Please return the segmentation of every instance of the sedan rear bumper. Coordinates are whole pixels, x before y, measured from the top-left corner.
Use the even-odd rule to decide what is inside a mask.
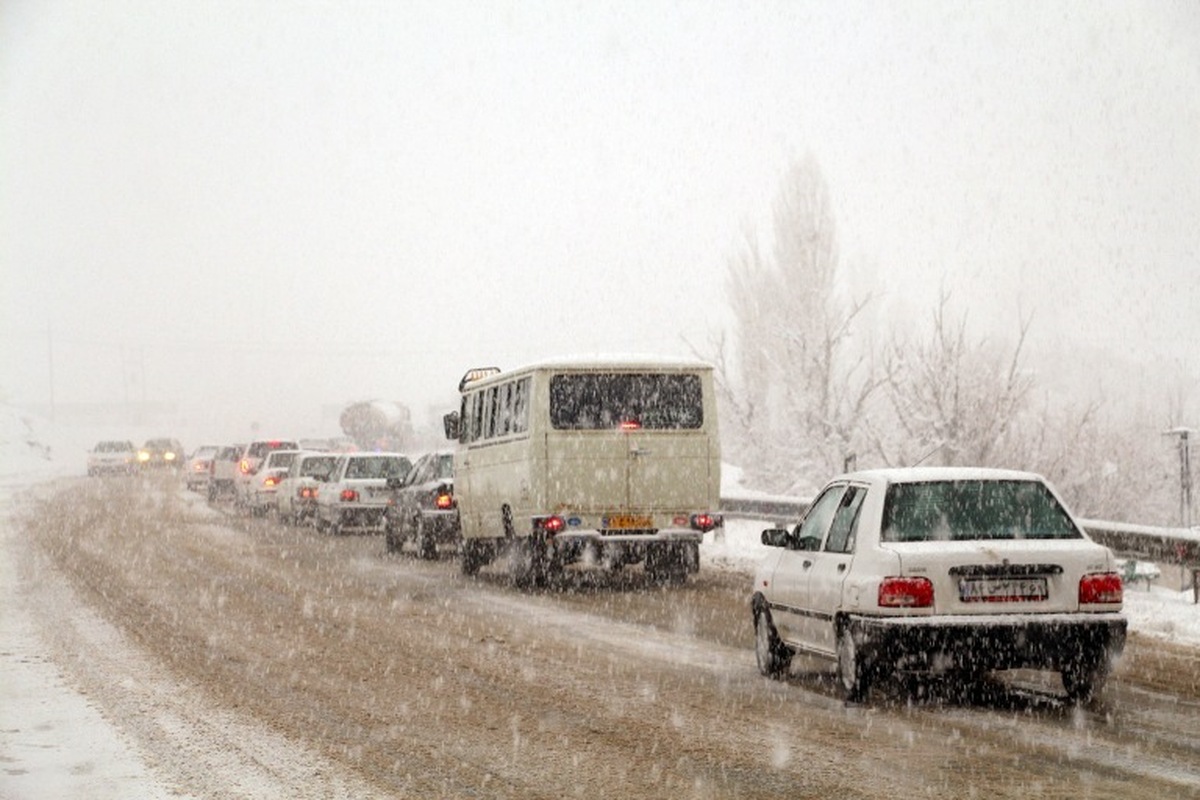
[[[982,670],[1024,668],[1059,670],[1068,665],[1114,657],[1123,650],[1128,622],[1120,613],[1091,614],[1032,614],[924,617],[882,617],[850,616],[849,622],[863,653],[879,663],[889,663],[899,671],[942,671],[948,669]]]

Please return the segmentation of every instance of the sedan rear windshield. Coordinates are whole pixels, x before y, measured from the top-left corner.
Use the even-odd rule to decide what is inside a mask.
[[[354,457],[347,465],[345,475],[346,479],[384,479],[394,477],[403,477],[411,468],[411,464],[406,458],[383,456]]]
[[[889,487],[885,504],[881,540],[892,542],[1017,539],[1081,539],[1082,534],[1068,514],[1045,485],[1037,481],[1017,480],[963,480],[894,484]]]
[[[300,468],[300,476],[305,477],[328,476],[336,460],[335,456],[306,457],[302,462]]]
[[[282,449],[286,449],[290,450],[297,449],[297,443],[289,441],[262,441],[251,443],[246,456],[254,458],[262,458],[271,451]]]
[[[550,382],[550,415],[553,428],[563,430],[612,429],[623,427],[653,429],[699,429],[703,422],[703,412],[701,382],[696,374],[616,373],[554,374]]]
[[[269,467],[273,469],[278,468],[286,468],[291,465],[296,455],[296,452],[275,452],[267,456],[267,463]]]

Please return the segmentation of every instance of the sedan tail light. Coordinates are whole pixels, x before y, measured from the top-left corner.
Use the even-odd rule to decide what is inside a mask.
[[[1115,572],[1085,574],[1080,580],[1078,597],[1080,605],[1103,604],[1117,604],[1123,602],[1123,583],[1120,574]]]
[[[359,494],[356,490],[347,488],[342,490],[340,494],[340,500],[344,502],[355,502],[359,500]]]
[[[878,595],[878,603],[879,607],[902,608],[924,608],[932,606],[934,593],[932,583],[929,579],[921,577],[888,577],[883,579],[880,585]]]
[[[721,526],[722,522],[721,517],[707,513],[693,514],[690,519],[690,524],[692,528],[703,533],[714,529]]]
[[[437,509],[442,510],[448,510],[453,507],[454,503],[452,495],[448,492],[439,492],[435,498],[434,504]]]

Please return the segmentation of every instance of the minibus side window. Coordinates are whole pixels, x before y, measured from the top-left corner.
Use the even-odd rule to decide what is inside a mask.
[[[525,377],[516,382],[514,393],[512,418],[512,430],[516,433],[522,433],[528,430],[529,424],[529,398],[531,378]]]

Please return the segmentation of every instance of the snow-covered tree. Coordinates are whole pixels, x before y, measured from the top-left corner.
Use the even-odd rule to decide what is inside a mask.
[[[965,315],[957,320],[951,318],[948,295],[943,291],[933,317],[929,338],[918,342],[898,341],[888,345],[885,394],[892,412],[871,427],[870,437],[874,452],[885,466],[906,466],[918,463],[1011,467],[1022,448],[1018,424],[1034,381],[1022,367],[1022,351],[1030,321],[1022,320],[1015,345],[1009,348],[969,337]]]
[[[774,247],[768,256],[750,234],[742,250],[728,265],[728,295],[734,317],[733,356],[728,359],[725,340],[720,341],[717,368],[733,458],[745,465],[748,475],[764,488],[779,490],[841,469],[845,458],[856,448],[856,420],[879,381],[874,375],[869,355],[852,349],[853,325],[867,298],[841,302],[837,290],[839,258],[835,223],[826,183],[811,155],[793,166],[784,178],[774,206]]]

